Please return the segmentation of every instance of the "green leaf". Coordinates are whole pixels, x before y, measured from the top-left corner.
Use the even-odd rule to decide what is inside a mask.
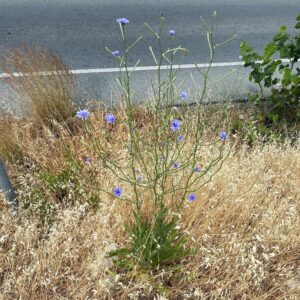
[[[291,76],[293,84],[297,86],[298,85],[300,84],[300,76],[299,76],[292,74],[292,76]]]
[[[283,25],[281,26],[280,27],[280,32],[283,32],[287,30],[287,26]]]
[[[282,47],[281,46],[280,53],[280,58],[285,58],[289,57],[290,52],[288,47],[286,46]]]
[[[286,86],[290,84],[291,80],[291,69],[285,69],[285,72],[284,73],[282,82],[284,86]]]
[[[286,33],[284,32],[287,30],[287,26],[283,25],[284,26],[280,26],[279,31],[280,34]]]
[[[297,22],[295,27],[296,29],[300,29],[300,22]]]
[[[246,52],[252,50],[248,43],[244,41],[243,40],[240,44],[240,47],[242,52]]]
[[[267,59],[271,57],[277,50],[277,46],[274,42],[270,42],[272,43],[268,44],[264,50],[264,58]]]
[[[299,52],[300,50],[300,35],[296,42],[296,47]]]
[[[300,21],[300,15],[298,15],[296,19],[298,21]]]
[[[274,36],[273,41],[283,43],[288,39],[288,34],[287,36],[286,31],[287,27],[285,26],[281,26],[279,29],[278,33]]]
[[[278,114],[274,114],[270,113],[270,117],[273,123],[276,123],[279,119],[279,115]]]

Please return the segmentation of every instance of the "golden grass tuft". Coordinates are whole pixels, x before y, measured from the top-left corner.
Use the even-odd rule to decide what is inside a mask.
[[[74,103],[74,93],[76,85],[76,78],[70,72],[68,67],[58,55],[51,50],[40,48],[31,48],[26,45],[21,48],[13,49],[2,51],[1,55],[0,66],[2,72],[8,74],[8,77],[3,77],[2,81],[19,96],[20,102],[16,104],[21,107],[25,113],[30,113],[40,122],[51,127],[53,122],[68,122],[70,118],[74,116],[75,112]],[[36,72],[45,72],[50,72],[45,75],[36,74]],[[18,76],[14,73],[21,73],[26,76]],[[55,76],[50,74],[55,72]],[[15,101],[14,97],[11,101]]]
[[[13,161],[22,159],[22,151],[19,144],[18,139],[18,138],[15,133],[16,133],[15,128],[18,127],[17,122],[11,122],[11,119],[8,117],[3,117],[0,121],[1,142],[0,145],[0,157],[4,160]]]
[[[0,298],[7,299],[134,299],[299,299],[300,285],[300,142],[279,144],[257,144],[251,148],[241,143],[237,143],[223,167],[207,185],[197,192],[198,200],[185,206],[182,217],[181,227],[189,236],[189,246],[197,250],[195,254],[182,262],[178,269],[151,273],[146,270],[135,273],[118,272],[105,255],[108,251],[128,243],[128,238],[124,233],[124,224],[131,220],[130,204],[118,201],[99,192],[97,187],[110,187],[115,179],[108,176],[102,168],[95,168],[97,161],[91,150],[83,141],[84,132],[80,131],[75,135],[60,134],[58,138],[50,134],[33,135],[34,124],[11,121],[27,162],[22,165],[14,163],[9,164],[9,172],[15,175],[14,182],[21,184],[20,199],[36,187],[42,188],[36,169],[47,169],[54,173],[64,168],[65,164],[64,152],[70,148],[74,158],[80,160],[87,155],[93,156],[94,162],[90,165],[84,165],[80,180],[83,188],[99,197],[99,206],[95,209],[85,202],[75,198],[74,204],[59,203],[54,194],[48,193],[46,198],[57,210],[51,226],[41,225],[39,218],[24,209],[18,218],[13,218],[8,207],[2,203],[0,207]],[[123,125],[116,125],[110,133],[112,138],[106,141],[107,148],[121,155],[127,138]],[[102,111],[91,115],[91,121],[98,137],[105,137]],[[202,154],[204,165],[212,150],[208,147]],[[212,139],[213,130],[208,129],[205,139]],[[140,109],[135,114],[142,119],[144,112]],[[145,114],[147,121],[151,127],[151,116]],[[211,118],[216,119],[215,113]]]

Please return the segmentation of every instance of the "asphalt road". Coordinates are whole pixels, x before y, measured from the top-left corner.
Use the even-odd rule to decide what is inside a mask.
[[[173,28],[176,32],[176,43],[190,50],[190,54],[177,62],[187,64],[196,62],[203,63],[208,62],[209,56],[205,32],[201,25],[199,19],[200,15],[207,19],[216,10],[218,14],[215,35],[216,41],[221,41],[237,33],[237,38],[217,51],[214,62],[231,62],[239,60],[239,44],[241,40],[246,40],[258,50],[262,50],[264,45],[273,37],[280,25],[286,25],[292,29],[295,23],[295,18],[300,12],[300,0],[160,0],[0,0],[0,45],[8,48],[17,47],[24,43],[33,46],[41,46],[50,48],[60,54],[72,69],[107,68],[116,67],[116,63],[113,57],[105,50],[105,45],[114,50],[121,48],[119,29],[115,20],[119,17],[127,17],[131,22],[126,28],[127,35],[129,42],[134,40],[140,33],[144,38],[131,52],[130,61],[133,65],[137,59],[141,59],[140,66],[149,66],[154,64],[148,49],[149,45],[155,45],[154,39],[144,26],[144,21],[158,29],[159,17],[164,14],[166,24],[163,42],[164,47],[170,46],[168,31]],[[97,97],[110,98],[115,74],[86,74],[79,76],[84,91],[91,97]],[[153,72],[139,72],[134,81],[134,86],[142,92],[146,91],[144,85],[146,79],[153,77]],[[217,68],[214,72],[214,79],[222,77],[228,79],[227,72],[232,72],[232,68]],[[188,80],[191,71],[182,72],[179,79]],[[192,88],[190,83],[186,83],[186,89]],[[232,83],[236,83],[235,77],[231,77]],[[237,72],[245,75],[244,69]],[[226,82],[225,86],[231,85]]]

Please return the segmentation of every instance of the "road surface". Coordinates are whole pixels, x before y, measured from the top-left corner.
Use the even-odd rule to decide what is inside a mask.
[[[0,0],[0,45],[6,48],[18,47],[23,43],[34,46],[51,48],[62,56],[71,69],[113,68],[117,66],[113,57],[105,50],[106,46],[113,50],[121,49],[119,29],[115,20],[119,17],[127,17],[131,22],[126,28],[128,40],[133,41],[139,34],[143,34],[143,40],[132,50],[129,62],[133,65],[137,59],[141,59],[140,66],[150,66],[154,64],[148,48],[150,44],[155,46],[155,41],[144,25],[144,21],[157,28],[161,14],[165,17],[165,29],[163,43],[165,47],[171,46],[168,32],[171,28],[176,31],[176,43],[189,49],[189,55],[177,62],[185,64],[208,62],[209,56],[205,32],[200,23],[199,16],[203,16],[207,20],[214,11],[218,12],[215,36],[216,41],[221,41],[237,33],[236,38],[228,44],[219,49],[216,54],[215,62],[235,62],[239,60],[239,44],[241,40],[246,40],[258,50],[262,50],[264,45],[271,40],[280,25],[287,25],[291,30],[294,26],[296,17],[300,12],[300,0],[149,0]],[[93,97],[105,99],[115,99],[114,92],[115,73],[96,74],[86,74],[78,75],[81,85],[81,99]],[[222,67],[214,69],[212,74],[214,81],[220,79],[220,91],[228,93],[233,89],[245,92],[249,87],[246,78],[245,70],[241,67]],[[155,76],[153,71],[137,72],[133,77],[133,85],[140,93],[145,94],[145,85]],[[183,89],[193,90],[189,76],[195,70],[185,70],[179,72],[179,81],[184,80]]]

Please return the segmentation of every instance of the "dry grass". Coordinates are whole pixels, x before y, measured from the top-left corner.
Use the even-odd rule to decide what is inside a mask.
[[[13,161],[22,159],[22,152],[20,148],[18,139],[16,135],[14,134],[19,131],[15,129],[20,127],[18,127],[18,123],[17,121],[13,122],[12,123],[9,117],[3,117],[0,121],[0,129],[2,142],[0,144],[0,157],[4,160]]]
[[[24,159],[22,164],[9,163],[10,174],[19,187],[21,202],[28,198],[31,191],[37,188],[56,211],[50,227],[40,222],[39,211],[23,210],[18,219],[12,219],[10,210],[0,201],[0,298],[5,299],[249,299],[300,299],[300,145],[298,141],[292,148],[287,141],[284,145],[271,144],[267,145],[257,144],[250,149],[240,143],[233,150],[221,170],[208,185],[198,192],[198,201],[185,206],[181,227],[190,235],[189,246],[197,248],[197,252],[181,263],[179,270],[151,273],[145,270],[135,273],[118,272],[104,256],[111,249],[128,241],[124,233],[124,224],[130,220],[130,205],[117,201],[98,192],[97,185],[110,186],[113,181],[102,169],[96,168],[96,160],[90,165],[84,165],[79,177],[83,192],[75,195],[69,192],[74,201],[60,202],[54,193],[48,191],[38,175],[40,170],[47,170],[56,173],[65,168],[66,162],[63,154],[70,148],[74,158],[81,160],[87,155],[94,155],[83,141],[83,131],[71,136],[66,130],[58,138],[46,132],[35,133],[36,123],[13,122],[15,135],[18,139]],[[116,138],[107,142],[107,147],[119,153],[126,143],[127,135],[123,125],[114,126],[112,134]],[[102,111],[92,115],[92,122],[100,137],[104,134],[100,128],[104,128]],[[96,209],[83,201],[89,197],[86,191],[98,195],[100,201]],[[203,164],[210,154],[211,148],[203,151]],[[215,128],[207,131],[205,138],[210,139]],[[151,127],[151,116],[147,115],[148,121],[147,125]],[[143,117],[143,111],[138,111],[137,116]],[[216,122],[216,113],[212,117]]]
[[[68,67],[58,55],[48,49],[38,48],[31,48],[27,46],[20,48],[2,51],[1,55],[0,66],[1,70],[10,76],[1,78],[4,83],[19,96],[9,100],[13,102],[17,99],[21,99],[17,106],[21,107],[24,113],[29,113],[39,121],[48,126],[52,126],[53,121],[58,123],[67,122],[70,118],[74,116],[75,110],[73,103],[74,97],[74,92],[76,85],[76,79],[69,71]],[[50,72],[45,75],[32,74],[43,71]],[[21,73],[25,76],[18,76],[14,73]],[[50,75],[55,72],[56,76]],[[31,76],[26,76],[28,74]]]

